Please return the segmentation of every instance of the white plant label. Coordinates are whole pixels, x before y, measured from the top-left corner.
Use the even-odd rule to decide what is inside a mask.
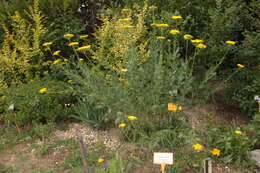
[[[173,153],[154,153],[154,161],[153,159],[154,164],[165,164],[172,165],[173,163]]]

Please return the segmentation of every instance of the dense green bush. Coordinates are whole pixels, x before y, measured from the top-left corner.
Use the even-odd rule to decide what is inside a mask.
[[[49,123],[68,118],[71,108],[65,105],[72,103],[73,99],[73,92],[69,88],[68,84],[63,82],[55,81],[51,80],[47,78],[43,78],[32,81],[25,84],[21,84],[17,86],[12,86],[8,88],[2,93],[3,97],[2,113],[0,116],[0,120],[11,124],[15,124],[19,126],[29,125],[35,123]]]

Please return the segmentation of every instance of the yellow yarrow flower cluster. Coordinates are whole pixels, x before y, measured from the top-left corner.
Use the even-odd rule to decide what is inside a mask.
[[[198,48],[203,49],[207,47],[205,44],[199,43],[199,44],[195,46]]]
[[[182,110],[182,106],[176,105],[172,103],[168,103],[168,110],[170,111],[177,112],[178,110],[181,111]]]
[[[80,39],[87,38],[89,36],[87,35],[80,35]]]
[[[215,148],[211,151],[211,154],[214,156],[220,156],[221,151],[219,149]]]
[[[73,80],[69,80],[66,82],[71,83],[73,82]]]
[[[45,47],[49,46],[53,44],[53,42],[45,42],[45,44],[44,42],[42,46],[46,46]]]
[[[174,30],[170,30],[169,33],[175,35],[180,33],[180,31],[176,29],[172,29]]]
[[[73,34],[64,34],[64,36],[62,37],[70,39],[71,38],[75,35]]]
[[[169,25],[167,24],[160,24],[152,23],[151,26],[162,27],[169,27]]]
[[[183,37],[185,40],[190,39],[194,38],[193,37],[193,36],[189,34],[185,34]]]
[[[80,43],[78,42],[71,42],[67,45],[70,46],[78,45]]]
[[[201,151],[203,148],[204,147],[200,144],[197,144],[193,145],[194,150],[199,151]]]
[[[129,118],[127,119],[131,120],[135,120],[139,119],[135,116],[132,115],[127,117]]]
[[[117,126],[120,128],[125,127],[127,125],[124,123],[122,123]]]
[[[192,43],[200,43],[204,42],[204,40],[196,39],[195,40],[191,40]]]
[[[62,51],[59,50],[57,51],[56,51],[52,54],[55,56],[56,55],[60,55],[58,54]]]
[[[47,92],[47,88],[42,88],[37,91],[42,94]]]
[[[241,64],[237,64],[238,67],[240,68],[244,68],[245,66]]]
[[[86,49],[90,49],[91,47],[91,45],[88,45],[86,46],[79,47],[75,50],[79,51],[86,50]]]
[[[235,130],[234,133],[240,135],[242,134],[242,131],[238,130]]]
[[[226,44],[235,45],[237,43],[235,41],[231,41],[229,40],[225,42]]]
[[[175,20],[182,19],[182,16],[172,16],[171,18]]]
[[[101,157],[99,158],[98,158],[97,162],[100,163],[104,162],[105,160],[105,159]]]
[[[60,63],[61,61],[61,59],[58,59],[53,62],[54,65]]]

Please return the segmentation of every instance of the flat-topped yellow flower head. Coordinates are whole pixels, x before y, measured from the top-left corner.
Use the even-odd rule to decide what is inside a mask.
[[[37,91],[42,94],[47,92],[47,88],[42,88]]]
[[[80,39],[83,39],[88,37],[88,35],[80,35]]]
[[[85,46],[79,47],[75,50],[80,51],[86,50],[91,48],[91,45],[87,45]]]
[[[53,44],[53,42],[46,42],[41,45],[47,47]]]
[[[80,43],[78,42],[71,42],[67,45],[70,46],[78,45]]]
[[[194,38],[193,37],[193,36],[189,34],[186,34],[182,37],[186,40]]]
[[[124,123],[122,123],[117,126],[120,128],[125,127],[127,125]]]
[[[204,42],[204,40],[196,39],[190,41],[193,43],[200,43]]]
[[[135,116],[131,115],[127,117],[129,118],[127,119],[131,120],[135,120],[139,119]]]
[[[64,34],[63,37],[69,39],[73,37],[74,35],[75,34],[71,34],[67,33],[69,34]]]
[[[193,149],[197,151],[201,151],[203,148],[204,147],[200,144],[195,144],[194,146],[193,144]]]
[[[211,151],[211,154],[214,156],[220,156],[221,151],[219,149],[215,148]]]
[[[175,29],[171,30],[170,29],[169,33],[175,35],[179,34],[181,32],[179,30]]]
[[[241,64],[237,64],[238,67],[240,68],[244,68],[245,66]]]
[[[225,42],[226,44],[235,45],[237,43],[234,41],[229,40]]]
[[[182,19],[182,16],[172,16],[171,18],[175,20]]]
[[[97,162],[100,163],[104,162],[105,160],[105,159],[101,157],[99,158],[98,158]]]
[[[207,47],[205,44],[199,43],[199,44],[195,46],[198,48],[203,49]]]
[[[240,135],[242,134],[242,131],[238,130],[235,130],[234,133]]]
[[[57,51],[56,51],[52,54],[55,56],[56,55],[60,55],[58,54],[62,51],[59,50]]]

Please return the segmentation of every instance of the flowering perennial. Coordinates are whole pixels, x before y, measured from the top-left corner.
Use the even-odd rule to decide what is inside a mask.
[[[241,64],[237,64],[238,67],[240,68],[244,68],[245,66]]]
[[[55,56],[56,55],[60,55],[58,54],[62,51],[59,50],[57,51],[56,51],[52,54]]]
[[[211,151],[211,154],[214,156],[220,156],[221,151],[219,149],[215,148]]]
[[[193,145],[194,150],[199,151],[201,151],[203,148],[204,147],[200,144],[197,144]]]
[[[43,46],[47,47],[48,46],[52,45],[54,43],[50,42],[47,42],[43,43]]]
[[[182,19],[182,16],[172,16],[172,19],[176,20],[181,19]]]
[[[186,40],[188,39],[192,39],[194,37],[192,35],[186,34],[182,37]]]
[[[40,94],[41,93],[42,94],[47,92],[47,88],[42,88],[38,90]]]
[[[135,116],[131,116],[133,115],[127,117],[129,118],[127,119],[131,120],[135,120],[139,119]]]
[[[78,45],[80,43],[78,42],[71,42],[67,45],[70,46]]]
[[[122,123],[118,125],[119,128],[124,127],[127,125],[124,123]]]
[[[171,30],[169,32],[174,35],[179,34],[181,32],[179,30],[175,29]]]
[[[196,47],[202,49],[208,47],[204,44],[200,43],[197,45],[196,46]]]
[[[88,45],[86,46],[79,47],[75,50],[79,51],[86,50],[86,49],[90,49],[91,47],[91,45]]]
[[[235,41],[231,41],[229,40],[224,43],[229,44],[233,45],[237,43]]]

